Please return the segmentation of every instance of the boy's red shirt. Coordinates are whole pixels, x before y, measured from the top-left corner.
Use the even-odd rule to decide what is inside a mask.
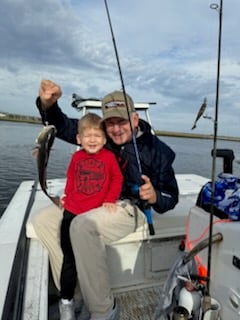
[[[63,200],[65,209],[77,215],[98,207],[102,205],[104,202],[115,203],[119,198],[122,189],[123,177],[116,159],[113,153],[104,148],[95,154],[89,154],[82,150],[76,151],[73,155],[67,171],[67,180]]]

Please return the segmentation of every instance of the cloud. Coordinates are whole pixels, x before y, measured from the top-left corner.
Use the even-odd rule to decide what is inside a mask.
[[[178,131],[189,131],[204,96],[208,99],[208,113],[214,114],[216,95],[216,82],[219,12],[209,8],[211,2],[199,0],[194,1],[184,0],[180,1],[170,0],[164,2],[156,0],[126,0],[118,1],[108,0],[108,4],[125,87],[136,101],[156,101],[157,105],[151,112],[154,127],[159,130]],[[111,35],[104,3],[99,0],[84,1],[58,0],[2,0],[0,16],[0,110],[23,114],[38,115],[34,104],[41,78],[51,79],[61,85],[63,93],[60,103],[64,112],[72,116],[79,116],[70,108],[71,94],[75,92],[83,96],[96,97],[100,98],[109,91],[121,88],[121,84]],[[239,57],[240,45],[238,40],[240,2],[236,0],[228,0],[223,9],[220,94],[219,107],[221,113],[219,117],[219,132],[231,135],[239,135],[237,119],[240,111],[239,99],[240,85],[239,78],[240,61]],[[212,125],[203,119],[196,130],[206,133],[212,132]]]

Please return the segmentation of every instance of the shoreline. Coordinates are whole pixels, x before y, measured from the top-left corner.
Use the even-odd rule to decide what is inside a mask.
[[[42,124],[41,118],[40,117],[32,116],[28,116],[12,114],[2,113],[0,111],[0,121],[18,122],[20,123],[39,124],[37,125]],[[195,139],[209,139],[207,140],[213,139],[213,135],[207,134],[190,133],[180,132],[165,131],[159,130],[155,130],[155,134],[158,136],[164,136],[180,138]],[[219,135],[218,135],[217,139],[220,140],[231,141],[240,142],[240,137],[223,136]]]
[[[213,139],[213,135],[207,134],[200,134],[202,133],[197,134],[181,132],[175,132],[165,131],[155,130],[156,135],[159,136],[166,136],[180,138],[199,139],[206,139],[211,140]],[[219,135],[218,134],[217,140],[231,141],[240,142],[240,137],[223,136]]]
[[[41,124],[42,122],[40,117],[32,116],[28,116],[13,114],[6,113],[0,112],[0,121],[16,122],[25,123],[37,124]]]

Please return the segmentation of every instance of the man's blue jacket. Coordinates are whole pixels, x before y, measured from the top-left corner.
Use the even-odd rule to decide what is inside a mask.
[[[172,164],[175,158],[175,154],[172,149],[163,142],[156,136],[152,134],[150,125],[145,121],[140,119],[139,124],[139,133],[136,138],[137,148],[139,156],[142,174],[149,177],[157,195],[157,202],[151,206],[157,213],[163,213],[174,208],[178,201],[178,188]],[[121,146],[114,144],[112,140],[108,139],[106,147],[114,153],[118,161],[124,176],[124,181],[121,196],[122,199],[127,198],[132,200],[134,199],[138,206],[142,209],[142,203],[138,198],[135,189],[136,185],[142,185],[141,176],[134,146],[131,141]],[[47,122],[55,126],[57,130],[57,137],[69,143],[76,144],[76,137],[78,125],[78,119],[73,119],[64,114],[56,103],[46,111],[42,111],[40,100],[38,97],[36,103],[42,118],[43,123]]]

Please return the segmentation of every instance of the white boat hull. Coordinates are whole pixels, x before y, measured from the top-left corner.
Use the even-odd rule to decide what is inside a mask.
[[[155,286],[158,292],[161,284],[165,281],[168,271],[178,254],[180,239],[184,239],[186,220],[190,209],[195,203],[198,194],[203,184],[206,184],[207,179],[196,175],[177,175],[180,192],[180,200],[175,209],[168,212],[163,215],[153,213],[153,220],[156,235],[150,237],[148,231],[147,225],[137,230],[122,240],[112,244],[108,249],[108,254],[113,291],[120,297],[134,290],[138,292],[144,288],[149,288],[153,291]],[[31,217],[34,213],[50,204],[50,200],[45,195],[38,187],[35,197],[35,200],[33,204],[27,224],[26,234],[30,242],[30,246],[28,264],[28,269],[26,277],[24,301],[24,305],[23,309],[24,319],[47,319],[48,279],[48,259],[46,249],[42,247],[37,238],[31,223]],[[12,266],[20,232],[29,198],[32,190],[33,181],[28,181],[21,184],[0,222],[0,251],[1,257],[5,256],[4,263],[0,264],[1,277],[0,282],[0,314],[2,314],[8,287]],[[64,187],[64,179],[55,179],[48,182],[49,190],[52,194],[57,194],[61,195]],[[147,317],[143,318],[139,317],[135,319],[148,319]]]

